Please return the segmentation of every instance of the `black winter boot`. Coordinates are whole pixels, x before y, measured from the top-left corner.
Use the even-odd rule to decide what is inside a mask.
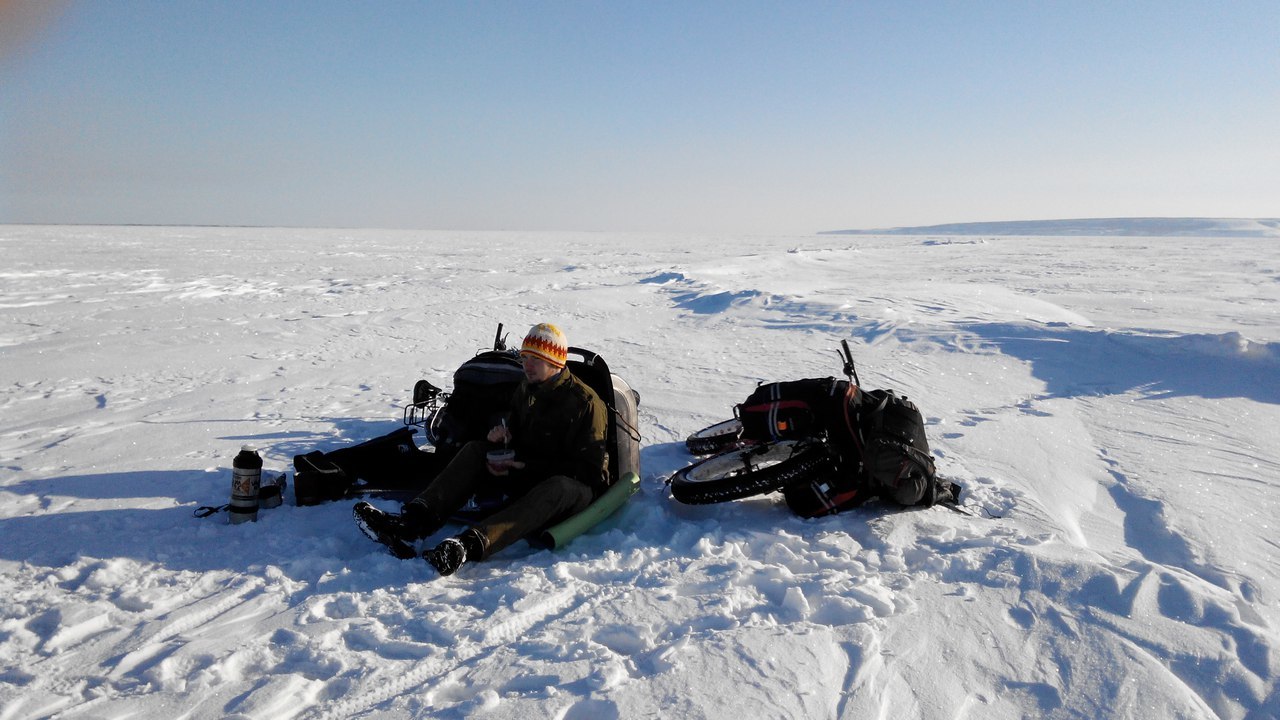
[[[434,548],[423,553],[423,557],[443,576],[451,575],[462,565],[468,561],[474,561],[482,559],[487,542],[484,537],[476,529],[469,529],[460,535],[444,540]]]
[[[401,559],[413,558],[417,554],[411,542],[418,538],[405,524],[401,516],[385,512],[362,500],[353,507],[353,515],[359,528],[367,537],[386,546],[392,554]]]

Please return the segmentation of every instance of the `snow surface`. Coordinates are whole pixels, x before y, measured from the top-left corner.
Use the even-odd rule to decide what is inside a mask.
[[[1275,536],[1280,418],[1280,245],[1266,240],[1170,238],[714,237],[252,229],[0,226],[0,718],[452,718],[1274,718],[1280,716],[1280,567]],[[415,380],[448,386],[451,372],[506,324],[515,339],[543,319],[561,324],[573,344],[596,350],[641,394],[642,490],[619,514],[559,552],[519,544],[445,579],[420,560],[398,561],[358,533],[347,502],[263,510],[253,525],[191,517],[196,506],[227,501],[231,459],[243,442],[261,445],[268,469],[287,470],[294,453],[337,447],[393,431]],[[963,484],[974,518],[941,508],[904,511],[878,504],[820,520],[794,518],[776,495],[713,506],[684,506],[670,499],[664,479],[692,460],[682,445],[687,434],[725,418],[758,382],[840,374],[836,346],[849,338],[866,387],[893,387],[920,403],[941,471]]]

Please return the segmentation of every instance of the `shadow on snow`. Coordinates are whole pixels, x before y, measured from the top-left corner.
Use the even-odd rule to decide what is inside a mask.
[[[1062,397],[1114,394],[1137,390],[1152,398],[1192,397],[1217,398],[1239,397],[1272,404],[1280,403],[1280,343],[1252,343],[1236,333],[1183,335],[1111,331],[1052,325],[1006,324],[975,324],[962,327],[1007,355],[1029,362],[1034,376],[1044,381],[1051,396]]]

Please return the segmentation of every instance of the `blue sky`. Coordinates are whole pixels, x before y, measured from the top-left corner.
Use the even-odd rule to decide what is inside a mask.
[[[0,222],[218,224],[454,229],[790,233],[975,221],[1127,216],[1280,217],[1280,3],[1274,2],[449,2],[0,2]]]

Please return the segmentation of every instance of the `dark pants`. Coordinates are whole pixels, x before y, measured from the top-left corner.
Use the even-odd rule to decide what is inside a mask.
[[[523,488],[513,487],[503,478],[492,476],[486,468],[485,453],[496,446],[484,441],[474,441],[465,445],[425,490],[407,504],[406,514],[425,514],[440,524],[463,506],[469,498],[479,492],[502,486],[514,491],[518,496],[497,512],[472,526],[472,530],[478,532],[485,547],[483,556],[487,557],[522,538],[549,527],[585,509],[593,500],[593,493],[588,486],[570,477],[558,475],[537,481],[521,494]]]

